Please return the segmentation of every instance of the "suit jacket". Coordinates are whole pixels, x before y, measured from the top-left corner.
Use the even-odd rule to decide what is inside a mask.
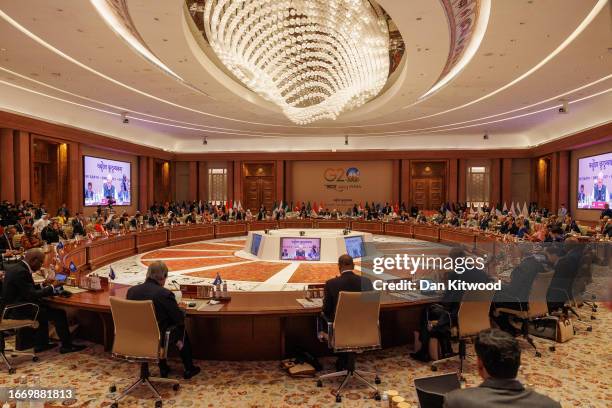
[[[12,243],[8,237],[5,232],[5,234],[0,235],[0,253],[4,253],[5,251],[14,249]]]
[[[462,273],[458,273],[454,271],[450,272],[447,277],[447,280],[461,280],[470,283],[489,282],[490,280],[485,271],[475,268],[467,269]],[[458,310],[463,297],[464,291],[447,288],[440,302],[446,310],[450,312],[453,317],[457,316]]]
[[[156,318],[158,323],[161,335],[163,336],[168,327],[182,325],[184,324],[184,314],[178,306],[175,296],[171,291],[163,287],[153,279],[148,279],[143,283],[132,287],[128,290],[126,298],[129,300],[152,300],[154,306]]]
[[[495,408],[518,407],[543,408],[561,408],[561,404],[546,396],[538,393],[531,389],[526,389],[517,379],[495,379],[489,378],[477,387],[455,390],[445,395],[444,408]]]
[[[364,277],[356,275],[351,271],[347,271],[342,273],[339,277],[332,278],[325,283],[323,303],[323,312],[329,321],[334,321],[335,313],[340,291],[350,292],[373,291],[373,286],[371,281]]]
[[[541,262],[532,256],[531,256],[524,259],[511,273],[510,277],[511,279],[510,284],[503,289],[502,293],[520,299],[521,302],[528,302],[529,295],[531,287],[536,276],[540,273],[544,272],[544,268]]]
[[[85,231],[83,223],[79,220],[75,218],[75,219],[72,220],[73,234],[73,236],[78,234],[79,235],[83,236],[85,235]]]
[[[35,285],[29,267],[22,261],[14,263],[5,264],[5,275],[2,290],[2,298],[3,304],[8,305],[26,302],[39,303],[42,298],[53,295],[53,287],[49,286],[40,289]]]
[[[578,272],[579,264],[579,258],[573,254],[568,254],[558,260],[554,268],[554,273],[547,295],[548,302],[558,302],[562,303],[569,299],[566,297],[572,295],[572,286]]]

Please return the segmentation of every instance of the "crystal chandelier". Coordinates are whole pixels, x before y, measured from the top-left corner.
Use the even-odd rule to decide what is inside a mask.
[[[296,124],[305,124],[322,119],[335,119],[340,113],[362,105],[381,91],[389,75],[389,31],[386,19],[368,0],[206,0],[203,18],[206,37],[214,52],[233,75],[254,92],[280,106],[286,116]]]

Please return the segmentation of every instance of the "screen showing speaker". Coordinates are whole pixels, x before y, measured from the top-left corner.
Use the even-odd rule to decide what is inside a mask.
[[[320,260],[321,238],[290,238],[286,237],[281,239],[280,244],[280,254],[281,260],[295,260],[318,261]]]
[[[131,163],[89,156],[84,156],[84,162],[83,166],[84,170],[84,206],[113,205],[131,205]]]
[[[251,254],[256,255],[258,254],[261,241],[262,238],[260,234],[253,234],[252,237],[251,246],[250,250]]]
[[[363,238],[362,236],[354,236],[350,237],[345,237],[345,241],[346,253],[353,258],[359,258],[365,256],[365,248]]]
[[[610,191],[612,179],[612,153],[606,153],[600,155],[587,157],[579,159],[578,164],[577,206],[579,209],[603,209],[606,203],[612,203],[612,191]]]

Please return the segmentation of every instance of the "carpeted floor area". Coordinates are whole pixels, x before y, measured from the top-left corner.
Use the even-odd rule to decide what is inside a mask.
[[[339,381],[327,381],[322,388],[317,388],[314,379],[291,379],[281,370],[278,361],[244,362],[198,361],[203,373],[188,381],[182,381],[182,388],[176,393],[167,386],[158,387],[165,398],[164,407],[276,407],[338,407],[332,394]],[[522,340],[523,356],[520,378],[525,384],[560,401],[564,407],[602,408],[612,406],[612,344],[610,337],[612,326],[612,312],[601,307],[596,314],[597,320],[592,321],[593,331],[580,330],[571,341],[557,345],[557,352],[550,352],[545,341],[535,339],[544,356],[536,358],[532,350]],[[44,386],[63,386],[77,388],[77,400],[47,404],[46,408],[63,407],[104,407],[110,405],[112,395],[108,391],[108,386],[115,382],[120,390],[131,382],[139,372],[136,365],[114,360],[97,345],[93,345],[85,351],[74,355],[62,356],[53,351],[42,354],[40,362],[32,363],[23,359],[17,366],[17,374],[9,376],[4,370],[0,375],[0,387],[5,387],[17,382],[21,375],[39,375]],[[414,407],[418,407],[413,385],[414,378],[433,375],[428,365],[410,360],[408,346],[371,353],[358,358],[357,366],[365,370],[377,369],[382,379],[380,390],[397,389]],[[352,385],[345,394],[342,407],[377,407],[381,404],[369,398],[369,392],[358,385]],[[121,403],[121,407],[151,407],[153,403],[146,388],[142,387]],[[469,359],[464,369],[468,387],[479,384],[473,350],[468,347]],[[440,366],[439,373],[454,371],[459,366],[452,360]],[[334,359],[323,358],[326,370],[332,370]],[[171,361],[176,373],[182,372],[179,361]]]

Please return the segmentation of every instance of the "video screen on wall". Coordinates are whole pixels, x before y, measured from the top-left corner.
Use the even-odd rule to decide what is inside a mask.
[[[257,255],[258,253],[261,241],[261,237],[262,238],[260,234],[253,234],[252,237],[251,246],[250,250],[253,255]]]
[[[281,260],[295,260],[318,261],[320,260],[320,250],[321,238],[281,238],[280,246],[281,256]]]
[[[353,258],[359,258],[365,256],[365,249],[363,240],[363,236],[356,236],[352,237],[345,237],[345,241],[346,253]]]
[[[612,203],[612,153],[608,153],[579,159],[578,164],[577,206],[582,209],[603,209],[606,203]]]
[[[84,156],[84,206],[93,206],[113,204],[114,205],[123,206],[131,204],[131,163],[127,162],[112,160],[89,156]]]

